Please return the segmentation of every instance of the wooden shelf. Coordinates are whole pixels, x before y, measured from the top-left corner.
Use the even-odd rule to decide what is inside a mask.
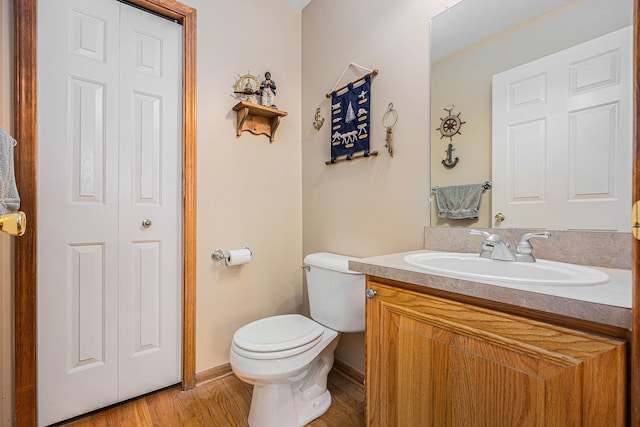
[[[270,137],[270,142],[274,141],[276,131],[280,123],[280,119],[289,113],[277,109],[256,104],[244,101],[241,101],[232,108],[237,112],[237,136],[239,137],[243,131],[249,131],[256,135],[264,134]]]

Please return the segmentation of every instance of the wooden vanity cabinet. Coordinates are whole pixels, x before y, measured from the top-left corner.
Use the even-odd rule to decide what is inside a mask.
[[[369,276],[366,286],[377,292],[366,304],[366,425],[383,427],[500,426],[623,426],[626,422],[626,341],[582,332],[379,283]]]

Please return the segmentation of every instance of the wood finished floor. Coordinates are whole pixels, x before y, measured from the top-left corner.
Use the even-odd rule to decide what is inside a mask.
[[[252,386],[241,382],[233,374],[201,385],[191,390],[182,392],[177,385],[160,391],[104,409],[59,425],[76,427],[91,426],[117,427],[132,426],[185,426],[242,427],[246,426],[251,398]],[[340,373],[332,370],[329,375],[328,387],[332,395],[332,404],[329,410],[321,417],[307,425],[315,427],[364,427],[364,391],[362,386],[355,383]]]

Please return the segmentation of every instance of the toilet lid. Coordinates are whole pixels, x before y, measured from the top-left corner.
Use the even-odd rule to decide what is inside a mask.
[[[297,314],[290,314],[270,317],[258,320],[248,324],[237,330],[233,337],[233,341],[236,346],[250,352],[259,352],[268,353],[294,349],[305,346],[313,342],[316,343],[324,332],[324,327],[312,320]]]

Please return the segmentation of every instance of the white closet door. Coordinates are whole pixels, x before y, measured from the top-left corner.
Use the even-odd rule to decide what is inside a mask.
[[[113,0],[39,0],[38,5],[39,158],[38,289],[38,413],[41,426],[56,422],[180,381],[180,309],[181,291],[180,204],[181,78],[181,74],[180,26],[150,14],[152,20],[171,27],[170,34],[158,35],[156,27],[140,28],[148,14]],[[153,222],[150,228],[140,226],[147,217]],[[165,84],[172,87],[155,90]],[[133,32],[131,20],[137,23]]]
[[[114,1],[56,1],[40,0],[38,6],[39,175],[38,262],[38,384],[39,423],[45,425],[116,402],[118,397],[117,329],[118,325],[117,291],[118,269],[118,108],[117,104],[119,65],[118,51],[119,4]]]
[[[629,231],[630,225],[633,111],[632,92],[632,28],[628,27],[496,75],[493,79],[492,202],[493,215],[499,212],[505,213],[506,220],[493,226],[518,227],[535,227],[555,229],[595,229]]]
[[[119,296],[120,320],[120,399],[126,399],[181,381],[181,289],[177,284],[181,283],[181,159],[182,117],[182,28],[175,23],[123,5],[121,26],[120,147],[120,288]],[[142,223],[146,220],[151,222],[146,228]]]

